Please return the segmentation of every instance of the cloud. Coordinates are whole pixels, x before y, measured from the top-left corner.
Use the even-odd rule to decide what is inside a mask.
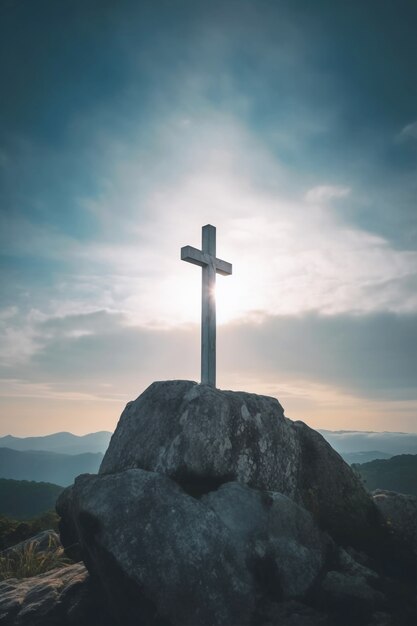
[[[179,249],[185,244],[200,246],[201,225],[212,222],[218,229],[218,254],[234,264],[234,277],[218,280],[219,320],[224,322],[260,309],[270,315],[296,315],[310,311],[330,314],[387,311],[405,313],[417,310],[417,297],[413,284],[417,275],[417,252],[396,249],[385,239],[348,222],[341,211],[332,211],[329,200],[347,197],[348,187],[319,185],[310,189],[307,199],[294,193],[287,170],[246,127],[228,116],[214,113],[194,120],[187,129],[187,139],[175,115],[166,119],[170,132],[156,139],[145,155],[140,145],[140,133],[125,139],[125,147],[112,150],[114,137],[100,138],[107,146],[103,153],[113,156],[98,164],[98,177],[108,181],[98,193],[79,199],[87,212],[93,211],[97,226],[88,237],[76,238],[47,225],[40,226],[18,216],[9,217],[3,230],[4,250],[25,260],[29,268],[42,259],[45,265],[23,285],[29,297],[19,299],[22,312],[27,307],[49,317],[88,313],[99,308],[128,315],[133,323],[167,327],[199,320],[199,271],[179,261]],[[10,275],[4,279],[12,302],[16,301],[16,281]]]
[[[403,139],[404,140],[412,139],[417,139],[417,120],[403,127],[399,134],[399,138]]]
[[[332,386],[344,392],[371,398],[416,399],[417,345],[415,337],[417,315],[372,314],[365,316],[340,315],[331,317],[310,314],[297,316],[260,316],[232,322],[219,329],[219,370],[222,376],[237,372],[239,376],[253,379],[267,386],[273,380],[282,380],[287,386],[300,381],[308,381],[312,384]],[[191,325],[168,329],[132,325],[126,316],[97,310],[90,314],[40,320],[35,324],[36,349],[23,364],[3,369],[3,378],[9,377],[16,382],[20,378],[25,384],[49,385],[53,388],[100,395],[103,383],[109,386],[106,393],[124,393],[134,383],[151,381],[156,378],[196,378],[199,370],[199,326]]]
[[[329,411],[354,406],[353,394],[374,392],[372,410],[387,411],[375,398],[377,385],[371,373],[368,387],[339,363],[352,351],[342,342],[329,358],[328,340],[347,333],[364,363],[368,358],[354,337],[367,335],[347,320],[379,320],[382,315],[407,320],[417,312],[414,190],[414,155],[392,145],[392,129],[399,117],[385,91],[396,93],[395,106],[408,102],[408,55],[386,50],[395,71],[387,88],[385,62],[367,53],[377,29],[382,39],[387,33],[369,14],[360,29],[348,10],[331,14],[304,6],[303,19],[287,5],[266,7],[245,2],[236,21],[235,5],[219,2],[213,7],[164,13],[132,3],[128,10],[110,9],[79,31],[79,11],[69,12],[64,35],[55,41],[49,36],[63,20],[59,8],[28,38],[11,37],[9,45],[26,64],[10,74],[12,82],[25,71],[27,80],[20,80],[16,99],[6,99],[5,132],[0,161],[4,178],[0,232],[4,266],[1,275],[5,315],[2,324],[1,363],[15,395],[55,398],[116,401],[129,396],[153,377],[190,376],[198,369],[199,270],[179,261],[181,245],[200,245],[201,225],[212,222],[218,229],[218,255],[234,264],[234,275],[217,283],[219,331],[231,343],[236,332],[239,369],[231,362],[221,371],[227,384],[285,394],[301,413],[308,395]],[[337,33],[353,33],[362,57],[371,61],[358,67]],[[288,362],[288,369],[269,352],[267,330]],[[298,336],[306,338],[306,359],[296,358]],[[401,131],[402,140],[415,138],[415,121]],[[389,382],[388,371],[370,362],[368,367]],[[83,63],[94,41],[95,63]],[[286,351],[284,336],[291,338],[292,352]],[[402,379],[411,383],[395,356]],[[187,345],[186,364],[177,359]],[[251,337],[253,354],[244,351]],[[310,337],[319,336],[325,348]]]
[[[380,451],[388,453],[392,455],[397,454],[417,454],[417,434],[412,434],[397,432],[369,432],[341,431],[337,432],[323,431],[322,433],[329,442],[338,452],[351,451]]]
[[[224,369],[233,368],[233,354],[239,353],[238,363],[250,364],[252,370],[260,369],[273,372],[279,378],[290,380],[302,379],[335,387],[350,393],[376,399],[380,398],[417,399],[417,342],[415,330],[417,326],[417,317],[415,313],[410,316],[386,314],[320,316],[315,314],[296,316],[268,316],[256,324],[241,322],[232,323],[225,332],[226,352],[230,357],[224,357]]]
[[[294,316],[270,316],[260,313],[246,319],[236,320],[218,328],[218,385],[222,388],[240,389],[276,396],[283,404],[289,417],[308,421],[311,425],[327,428],[367,428],[391,430],[394,416],[397,430],[416,431],[417,391],[417,350],[416,339],[417,315],[384,314],[323,316],[314,314]],[[13,421],[25,415],[27,432],[35,432],[45,415],[56,406],[54,424],[73,415],[71,430],[81,431],[103,427],[103,419],[110,429],[125,403],[136,396],[155,380],[180,378],[198,380],[200,365],[199,351],[200,334],[198,325],[191,324],[166,329],[134,325],[128,316],[106,311],[96,311],[88,314],[32,320],[33,349],[24,360],[0,366],[0,403],[3,407],[4,429],[15,432]]]
[[[319,185],[308,190],[305,196],[306,202],[317,203],[326,202],[333,199],[338,199],[347,197],[351,191],[349,187],[338,186],[324,185]]]

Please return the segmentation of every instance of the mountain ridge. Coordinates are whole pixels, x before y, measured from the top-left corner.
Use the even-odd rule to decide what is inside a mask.
[[[392,491],[399,493],[417,496],[417,455],[404,454],[394,456],[389,459],[378,459],[362,464],[353,464],[352,468],[359,473],[367,490],[372,492],[377,489]]]
[[[395,431],[370,431],[317,429],[318,431],[343,458],[349,463],[363,463],[377,459],[385,459],[402,454],[417,454],[417,433],[406,433]],[[10,435],[0,437],[0,446],[19,451],[43,451],[74,455],[86,453],[100,453],[104,454],[108,447],[112,433],[104,430],[80,435],[76,435],[67,431],[61,431],[47,435],[26,437],[17,437]]]
[[[8,447],[6,448],[22,451],[44,451],[57,452],[65,454],[80,454],[86,452],[96,453],[97,452],[104,453],[108,445],[112,433],[109,431],[99,431],[82,435],[78,435],[65,431],[56,432],[48,435],[29,437],[16,437],[12,435],[7,435],[0,438],[0,447]]]
[[[64,487],[73,483],[76,476],[85,473],[96,473],[103,457],[102,452],[87,452],[75,455],[41,450],[15,450],[3,447],[0,451],[0,477],[5,479],[22,480],[30,480],[38,482],[48,482]]]
[[[391,431],[339,431],[317,430],[341,456],[354,453],[378,451],[379,453],[388,454],[392,456],[403,454],[417,454],[417,433],[403,433]]]

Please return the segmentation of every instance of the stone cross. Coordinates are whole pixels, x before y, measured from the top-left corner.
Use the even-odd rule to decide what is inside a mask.
[[[215,295],[216,273],[226,276],[232,274],[232,264],[216,258],[216,228],[211,225],[207,225],[202,228],[202,251],[190,246],[181,247],[181,259],[188,262],[202,267],[202,306],[201,329],[201,382],[215,387],[216,381],[216,308]]]

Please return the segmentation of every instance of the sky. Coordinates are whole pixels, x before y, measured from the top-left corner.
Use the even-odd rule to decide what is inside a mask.
[[[314,428],[417,432],[417,121],[416,40],[417,6],[415,0],[255,0],[151,0],[0,0],[0,284],[0,435],[39,435],[65,430],[78,434],[114,429],[123,407],[156,379],[199,379],[201,269],[179,260],[181,245],[201,246],[201,227],[209,222],[217,227],[217,256],[233,264],[233,276],[217,278],[217,386],[277,396],[290,419],[302,419]]]

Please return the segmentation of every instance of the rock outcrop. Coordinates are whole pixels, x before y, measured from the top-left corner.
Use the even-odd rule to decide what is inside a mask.
[[[191,492],[195,489],[203,489],[207,481],[207,490],[228,481],[238,481],[259,489],[268,489],[281,492],[291,497],[295,496],[297,487],[297,472],[300,450],[296,437],[287,424],[281,405],[273,398],[240,392],[220,391],[207,385],[201,385],[188,381],[155,382],[136,400],[127,405],[101,464],[100,473],[110,473],[136,467],[169,475]]]
[[[100,474],[120,472],[134,467],[166,474],[171,477],[192,495],[199,495],[229,481],[237,481],[257,489],[276,491],[288,496],[311,511],[322,528],[336,535],[337,539],[353,545],[375,532],[376,513],[371,499],[352,470],[321,436],[301,422],[292,422],[284,417],[283,409],[275,398],[240,392],[223,391],[189,381],[154,382],[142,395],[125,407],[100,468]]]
[[[56,508],[61,517],[60,534],[68,555],[82,557],[94,584],[108,600],[113,626],[275,626],[357,624],[367,626],[382,623],[406,624],[412,612],[410,603],[403,612],[397,611],[398,593],[405,604],[409,603],[410,591],[406,584],[400,591],[391,585],[374,553],[385,549],[384,539],[388,537],[381,514],[353,471],[320,435],[301,422],[287,420],[277,400],[253,394],[221,391],[185,380],[154,383],[136,400],[128,404],[112,438],[98,475],[83,475],[60,495]]]

